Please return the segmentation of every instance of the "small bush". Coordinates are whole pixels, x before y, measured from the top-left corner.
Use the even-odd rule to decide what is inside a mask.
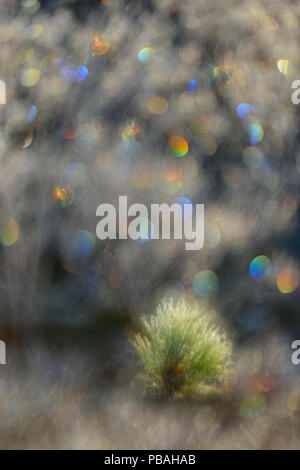
[[[146,391],[155,394],[167,397],[182,397],[195,396],[209,386],[222,382],[230,370],[231,364],[231,346],[227,339],[211,321],[211,314],[194,306],[190,306],[184,299],[175,303],[171,301],[163,301],[159,306],[156,313],[149,318],[143,317],[142,319],[145,330],[145,336],[136,335],[133,344],[143,365],[143,379]]]

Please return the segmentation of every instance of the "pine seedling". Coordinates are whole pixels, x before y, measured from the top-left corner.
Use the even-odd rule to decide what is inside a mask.
[[[142,317],[145,335],[137,334],[133,342],[135,349],[143,367],[142,377],[145,391],[149,393],[170,398],[196,396],[209,387],[215,387],[227,377],[231,367],[231,345],[227,338],[211,320],[211,313],[189,304],[183,299],[176,302],[165,300],[159,305],[155,314],[149,317]]]

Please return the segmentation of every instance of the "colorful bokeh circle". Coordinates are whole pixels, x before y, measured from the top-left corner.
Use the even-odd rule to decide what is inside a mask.
[[[297,272],[293,269],[288,267],[282,270],[281,270],[277,277],[277,286],[280,292],[286,294],[291,293],[298,287],[299,281],[298,275]]]
[[[174,156],[178,157],[182,157],[187,154],[188,150],[188,144],[186,140],[182,136],[176,135],[174,135],[170,137],[169,142],[170,147],[172,150]]]
[[[196,275],[193,280],[193,289],[196,294],[197,295],[203,297],[208,297],[212,295],[217,291],[218,287],[218,278],[216,274],[212,271],[210,270],[203,270],[196,274]]]
[[[261,255],[256,257],[251,261],[249,269],[250,274],[252,278],[256,281],[263,281],[265,280],[271,275],[272,271],[272,266],[271,262],[269,258],[263,255]]]

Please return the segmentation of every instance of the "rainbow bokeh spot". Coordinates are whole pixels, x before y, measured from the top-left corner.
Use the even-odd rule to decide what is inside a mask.
[[[262,281],[266,279],[271,275],[272,271],[272,266],[271,262],[268,257],[264,256],[265,255],[261,255],[256,257],[251,261],[249,269],[251,277],[256,281]]]
[[[143,63],[148,64],[151,60],[153,56],[154,52],[154,49],[151,47],[146,47],[142,49],[139,52],[137,56],[139,61]]]
[[[280,292],[284,293],[285,294],[291,293],[298,287],[299,281],[297,272],[293,269],[288,267],[280,271],[280,272],[277,277],[277,286]]]
[[[75,196],[75,190],[71,185],[67,184],[63,186],[56,186],[54,192],[54,198],[59,201],[62,207],[66,207],[72,204],[74,200]]]
[[[122,138],[125,143],[125,144],[129,144],[135,141],[136,137],[141,134],[141,129],[137,126],[133,125],[129,125],[127,126],[126,126],[122,133]]]
[[[177,135],[174,135],[170,137],[169,142],[170,147],[172,150],[173,154],[177,157],[181,157],[187,154],[188,150],[188,144],[186,140],[182,137]]]
[[[261,125],[258,121],[253,121],[248,124],[247,127],[249,138],[250,145],[251,144],[256,144],[262,141],[263,137],[264,137],[264,133],[263,129]]]
[[[95,36],[93,40],[93,45],[92,43],[91,51],[93,55],[105,55],[108,51],[110,47],[110,43],[108,41],[104,40],[102,40],[99,36]]]

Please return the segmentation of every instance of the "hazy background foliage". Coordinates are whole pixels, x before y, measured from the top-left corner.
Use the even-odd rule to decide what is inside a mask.
[[[0,187],[0,295],[0,338],[7,342],[8,364],[1,369],[3,427],[1,447],[195,447],[298,447],[299,369],[290,362],[290,343],[300,335],[299,308],[299,181],[300,163],[298,107],[291,103],[291,82],[300,78],[299,45],[300,5],[293,1],[199,1],[143,0],[63,1],[3,0],[0,4],[0,77],[7,85],[7,104],[0,107],[0,140],[1,162]],[[133,381],[137,368],[127,341],[137,330],[139,315],[152,313],[160,299],[184,295],[217,312],[218,322],[228,328],[235,346],[236,380],[216,402],[177,405],[181,408],[137,402]],[[99,242],[95,236],[97,206],[103,202],[116,203],[120,194],[128,195],[129,203],[170,203],[179,196],[205,205],[206,235],[203,251],[186,252],[182,241],[153,241],[142,244],[128,240]],[[179,159],[170,146],[170,136],[179,135],[188,143],[188,152]],[[207,270],[214,275],[208,279],[208,296],[197,295],[203,286],[196,275]],[[250,263],[261,255],[266,256],[267,268],[249,273]],[[146,47],[153,49],[141,58],[137,54]],[[152,102],[157,95],[164,101]],[[251,107],[238,108],[244,102]]]

